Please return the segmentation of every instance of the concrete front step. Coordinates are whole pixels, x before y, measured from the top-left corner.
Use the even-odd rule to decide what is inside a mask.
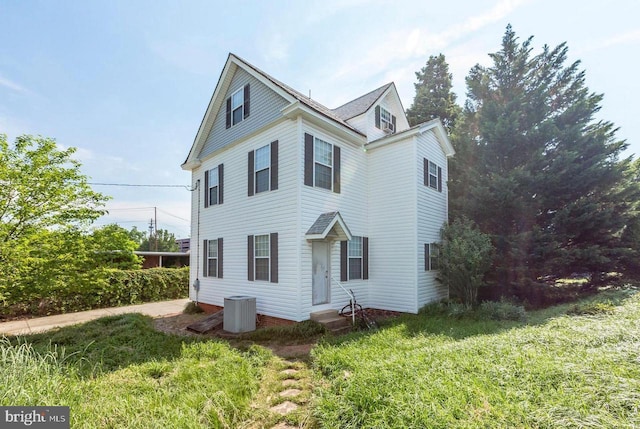
[[[328,309],[330,310],[326,310],[310,313],[310,320],[322,323],[321,322],[326,319],[332,319],[338,317],[338,311],[334,309]]]

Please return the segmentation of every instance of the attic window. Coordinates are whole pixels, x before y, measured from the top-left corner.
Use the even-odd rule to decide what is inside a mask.
[[[382,129],[388,129],[392,131],[393,132],[394,131],[394,127],[392,121],[392,117],[391,113],[382,107],[381,108],[381,113],[380,117],[381,121]]]
[[[233,94],[231,98],[232,120],[232,125],[235,125],[243,120],[244,93],[243,88],[241,88]]]
[[[375,107],[375,126],[380,129],[388,133],[394,133],[396,130],[396,117],[383,107],[379,105]]]

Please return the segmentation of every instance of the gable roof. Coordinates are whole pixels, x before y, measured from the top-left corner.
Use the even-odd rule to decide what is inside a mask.
[[[234,54],[230,52],[219,78],[186,160],[182,165],[182,169],[191,169],[200,165],[200,161],[197,157],[201,150],[211,129],[216,116],[221,107],[232,76],[238,67],[243,69],[291,103],[289,107],[299,104],[303,105],[342,128],[348,133],[362,137],[366,137],[363,133],[352,126],[330,109],[297,91]]]
[[[329,236],[337,239],[341,241],[351,240],[352,236],[350,231],[339,212],[335,211],[321,214],[318,218],[305,234],[306,240],[325,240]]]
[[[386,91],[390,87],[395,85],[391,82],[380,87],[339,107],[332,110],[335,115],[346,121],[347,120],[365,113]]]

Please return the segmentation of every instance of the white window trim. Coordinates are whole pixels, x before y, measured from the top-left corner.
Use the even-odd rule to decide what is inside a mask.
[[[347,241],[347,271],[348,269],[347,278],[348,281],[355,280],[362,280],[363,275],[364,263],[364,259],[363,255],[364,251],[363,246],[363,237],[359,236],[353,236],[351,241]],[[351,275],[351,266],[350,261],[353,259],[360,259],[360,277],[356,277],[352,278]],[[352,240],[360,239],[360,256],[351,256],[350,252]]]
[[[206,249],[207,253],[207,277],[213,277],[218,278],[219,274],[218,259],[219,255],[218,254],[218,239],[213,240],[208,240],[207,245],[208,248]],[[212,275],[209,268],[211,260],[215,260],[216,274]],[[215,256],[213,257],[211,256],[210,251],[212,248],[215,249]]]
[[[209,205],[219,205],[219,194],[220,190],[219,185],[219,171],[217,166],[209,171],[209,179],[208,177],[209,184],[209,188],[207,189],[209,202]],[[215,203],[212,202],[211,197],[211,189],[216,188],[216,198]],[[215,185],[211,185],[213,180],[215,180]]]
[[[241,87],[241,88],[233,92],[231,96],[231,126],[233,126],[243,121],[244,119],[244,107],[245,103],[244,96],[244,87]],[[234,96],[239,93],[242,93],[242,103],[234,108],[233,104],[234,102]],[[239,108],[240,108],[242,113],[239,121],[238,122],[234,122],[234,111],[238,109]]]
[[[432,188],[433,189],[438,190],[438,165],[435,163],[429,160],[428,163],[428,186]],[[434,166],[435,169],[435,173],[431,173],[431,166]],[[432,182],[432,178],[433,176],[435,182],[433,185]]]
[[[333,168],[334,160],[334,144],[330,143],[323,139],[314,136],[313,144],[314,144],[313,174],[313,184],[315,188],[323,189],[324,190],[333,192],[333,187],[334,185],[333,180],[334,166]],[[315,148],[316,139],[331,146],[331,161],[332,165],[328,165],[322,162],[316,160],[317,152]],[[327,188],[320,186],[316,185],[316,165],[319,164],[328,168],[331,170],[331,182],[330,180],[331,187]]]
[[[432,263],[435,258],[439,266],[440,257],[440,243],[432,242],[430,243],[429,244],[429,258],[428,263],[429,267],[429,271],[435,271],[439,269],[439,267],[438,268],[434,268]]]
[[[380,124],[382,129],[384,129],[386,123],[388,128],[393,130],[393,117],[390,111],[385,108],[382,106],[380,106]],[[388,121],[385,117],[384,119],[385,112],[388,116]]]
[[[254,165],[254,194],[262,193],[263,192],[267,192],[271,190],[271,172],[270,174],[271,166],[271,144],[266,145],[261,147],[255,150]],[[269,158],[268,156],[269,161],[266,167],[258,170],[257,166],[258,158],[257,154],[259,150],[264,149],[266,147],[269,153]],[[263,191],[258,191],[258,173],[267,169],[269,172],[267,175],[268,182],[267,189]]]
[[[271,234],[259,234],[254,236],[254,268],[254,281],[270,282],[271,278]],[[257,250],[257,238],[262,236],[266,236],[268,244],[267,247],[268,257],[261,256],[259,258],[256,254]],[[257,259],[267,259],[267,263],[268,279],[257,279]]]

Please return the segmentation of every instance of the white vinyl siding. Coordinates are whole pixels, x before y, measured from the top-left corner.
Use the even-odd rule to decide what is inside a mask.
[[[225,167],[225,203],[216,207],[215,213],[206,209],[200,212],[200,239],[211,237],[224,237],[224,277],[220,279],[200,278],[200,287],[197,298],[200,302],[223,306],[225,297],[240,295],[256,297],[257,311],[261,314],[287,319],[303,320],[309,317],[301,318],[297,299],[299,288],[299,234],[296,227],[299,223],[298,202],[298,180],[300,173],[297,168],[298,150],[297,127],[295,122],[287,121],[279,123],[263,132],[217,153],[203,162],[202,166],[193,171],[193,180],[203,176],[203,171],[224,163]],[[247,196],[247,153],[264,147],[266,142],[279,141],[279,192],[263,192],[251,197]],[[265,283],[261,281],[247,281],[247,236],[260,235],[278,231],[278,283]],[[191,252],[191,285],[196,281],[196,266],[202,270],[203,256],[194,245]],[[198,195],[195,191],[192,196],[192,219],[198,219],[197,205]],[[191,237],[198,237],[197,222],[192,222]],[[190,299],[196,300],[196,290],[190,287]],[[252,103],[252,119],[257,113],[256,106]],[[252,86],[252,98],[256,94]]]
[[[366,151],[369,157],[369,214],[369,236],[376,244],[369,249],[370,307],[405,312],[416,312],[416,284],[417,276],[416,269],[417,247],[416,230],[417,213],[416,200],[416,170],[407,167],[415,164],[415,145],[412,138]]]
[[[425,271],[425,243],[437,243],[441,241],[440,232],[448,217],[447,206],[447,197],[448,193],[447,186],[447,160],[433,132],[429,131],[417,137],[417,156],[414,163],[417,173],[416,180],[418,184],[417,191],[418,214],[417,221],[417,234],[418,240],[416,247],[419,256],[417,265],[418,273],[418,308],[434,301],[448,298],[448,289],[436,280],[437,270]],[[434,192],[430,186],[424,186],[424,158],[442,168],[442,192]],[[428,178],[433,170],[428,166]],[[433,262],[430,257],[429,264]]]
[[[300,202],[299,208],[301,216],[300,223],[301,294],[301,313],[305,319],[309,317],[309,313],[315,310],[312,304],[312,245],[303,235],[321,214],[333,211],[339,211],[348,228],[354,236],[368,236],[368,187],[366,181],[368,164],[366,152],[360,146],[336,137],[301,119],[300,124],[301,129],[298,143],[299,157]],[[341,193],[329,192],[319,192],[317,188],[304,185],[304,146],[305,132],[325,142],[329,142],[341,149]],[[349,297],[337,284],[340,280],[340,241],[333,241],[330,245],[330,267],[331,288],[330,293],[331,301],[327,306],[338,310],[348,303]],[[356,293],[357,301],[364,306],[368,306],[369,293],[368,280],[355,280],[347,285]]]

